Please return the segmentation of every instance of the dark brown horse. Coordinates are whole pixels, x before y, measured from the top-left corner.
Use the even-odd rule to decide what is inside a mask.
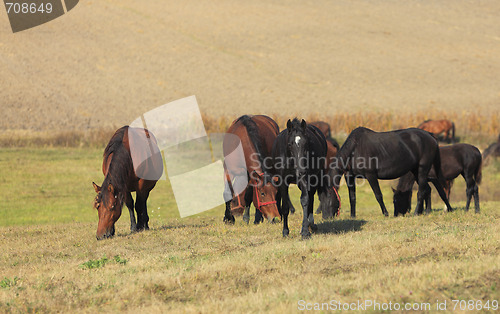
[[[224,219],[225,222],[234,223],[235,219],[231,210],[231,205],[233,198],[240,198],[242,194],[235,193],[233,186],[233,181],[235,177],[245,176],[248,180],[248,184],[244,190],[244,202],[239,201],[242,208],[244,205],[244,214],[243,218],[247,223],[249,220],[249,208],[252,201],[256,208],[266,218],[271,221],[276,217],[280,217],[275,198],[277,190],[273,183],[268,169],[270,165],[266,164],[265,159],[269,158],[273,143],[279,132],[279,128],[275,121],[268,117],[263,115],[256,115],[254,116],[244,115],[235,120],[226,132],[227,134],[236,136],[226,136],[223,143],[225,176],[226,182],[226,188],[224,192],[224,198],[226,201],[226,207]],[[235,151],[236,147],[241,144],[244,155],[244,164],[242,165],[240,160],[235,160],[231,153]],[[257,213],[255,222],[259,223],[261,219]]]
[[[472,197],[474,196],[475,208],[476,214],[480,211],[478,187],[481,181],[482,156],[480,152],[475,146],[467,144],[455,144],[453,145],[440,147],[441,165],[442,172],[444,177],[447,181],[447,196],[449,200],[452,179],[453,180],[460,175],[466,180],[466,194],[467,198],[466,207],[468,211]],[[405,214],[411,209],[411,199],[412,189],[415,179],[412,173],[408,173],[399,179],[397,187],[393,192],[394,210],[394,215]],[[429,181],[433,182],[437,177],[434,166],[429,171]],[[428,195],[426,202],[426,211],[430,213],[431,207],[431,195]]]
[[[318,230],[314,222],[313,207],[314,195],[316,191],[320,192],[327,187],[328,181],[325,174],[325,168],[327,149],[326,139],[321,131],[312,125],[308,125],[304,120],[299,120],[295,118],[293,121],[288,120],[286,129],[279,134],[274,143],[272,151],[273,167],[273,172],[277,179],[277,185],[279,189],[277,197],[278,204],[282,200],[280,208],[282,217],[283,227],[283,236],[286,237],[289,233],[288,223],[289,207],[289,200],[288,189],[290,184],[295,183],[301,191],[300,201],[303,209],[303,219],[301,232],[302,238],[309,238],[311,234],[309,228],[313,231]]]
[[[483,156],[483,162],[486,166],[488,164],[491,159],[491,158],[495,158],[500,157],[500,134],[499,136],[497,142],[490,145],[485,149],[482,156]]]
[[[124,201],[129,210],[132,232],[149,228],[146,202],[150,192],[163,172],[163,162],[161,154],[157,146],[155,138],[152,133],[145,129],[124,127],[116,131],[104,151],[102,169],[105,178],[101,186],[92,182],[97,195],[94,201],[94,207],[98,212],[99,220],[96,235],[98,240],[111,237],[116,233],[114,225],[121,215],[122,208]],[[136,191],[135,210],[137,214],[137,223],[134,212],[134,201],[130,193]]]
[[[441,172],[439,149],[436,139],[426,131],[414,128],[379,133],[363,127],[359,127],[352,131],[337,154],[337,163],[330,173],[334,187],[338,189],[342,175],[345,175],[346,182],[349,189],[349,195],[351,207],[351,217],[355,217],[356,209],[355,178],[362,178],[367,179],[372,189],[384,215],[388,216],[379,184],[377,179],[388,180],[396,179],[409,172],[418,178],[419,191],[416,212],[421,214],[423,210],[423,201],[431,191],[427,181],[431,166],[435,165],[438,170],[438,191],[441,197],[450,210],[452,210],[442,187],[445,181]]]
[[[420,124],[418,128],[429,132],[433,134],[437,139],[440,134],[443,134],[443,140],[449,143],[455,143],[455,126],[452,121],[445,119],[440,120],[427,120]]]
[[[339,197],[337,191],[332,188],[330,189],[326,189],[322,191],[318,194],[320,204],[317,210],[316,209],[316,214],[322,213],[323,219],[327,219],[332,218],[334,214],[338,214],[339,206]],[[336,164],[336,156],[339,148],[331,142],[327,140],[327,148],[326,165],[327,171],[333,168]]]

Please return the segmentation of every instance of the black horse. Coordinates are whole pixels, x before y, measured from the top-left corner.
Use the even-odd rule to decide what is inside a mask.
[[[439,149],[436,139],[428,132],[414,128],[379,133],[363,127],[359,127],[352,131],[337,154],[337,163],[330,173],[331,179],[335,188],[339,186],[341,178],[344,174],[348,185],[351,208],[351,217],[355,217],[356,213],[355,178],[362,178],[367,179],[372,189],[384,215],[388,216],[379,184],[377,179],[389,180],[398,178],[410,171],[417,179],[419,187],[417,206],[416,212],[422,213],[424,200],[430,192],[430,188],[427,182],[427,177],[432,165],[439,169],[437,175],[439,179],[437,187],[440,196],[451,211],[452,209],[443,190],[444,179],[441,171]]]
[[[316,191],[322,191],[328,181],[325,174],[325,167],[327,148],[326,139],[319,129],[295,118],[293,121],[288,120],[287,124],[287,128],[280,133],[274,142],[272,151],[273,167],[273,173],[277,179],[278,193],[276,198],[278,202],[283,224],[283,236],[285,237],[289,235],[288,220],[289,210],[290,204],[289,200],[288,188],[290,184],[295,183],[301,191],[300,201],[303,209],[303,220],[301,232],[302,238],[308,238],[311,234],[309,230],[316,231],[318,227],[314,224],[313,207],[314,195]]]
[[[486,166],[488,164],[491,158],[493,158],[500,157],[500,134],[497,141],[497,142],[490,145],[484,151],[482,157],[483,155],[483,162]]]
[[[453,145],[440,147],[441,167],[444,178],[447,180],[445,190],[449,200],[452,179],[453,180],[460,175],[466,180],[466,194],[467,196],[466,209],[468,211],[473,195],[475,204],[475,212],[479,214],[480,208],[478,190],[478,186],[481,181],[482,156],[479,150],[475,146],[467,144],[455,144]],[[393,189],[394,215],[405,214],[411,209],[411,199],[412,189],[415,179],[412,173],[408,173],[400,178],[396,190]],[[429,180],[436,185],[437,176],[433,165],[429,173]],[[426,212],[430,212],[431,208],[431,195],[428,195],[426,202]]]

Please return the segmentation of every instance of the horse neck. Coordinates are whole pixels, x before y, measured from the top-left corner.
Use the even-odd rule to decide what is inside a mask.
[[[120,154],[114,153],[110,156],[108,163],[107,172],[105,177],[105,181],[109,184],[111,182],[117,194],[122,195],[127,186],[128,181],[130,172],[128,168],[127,161],[125,160],[120,160]]]
[[[254,144],[250,142],[248,151],[250,152],[248,157],[246,157],[247,161],[247,170],[250,174],[254,171],[255,171],[259,174],[261,174],[265,172],[262,166],[262,159],[259,152],[255,149]]]
[[[398,190],[396,191],[406,192],[412,189],[413,185],[415,181],[413,174],[410,172],[400,177],[396,190]]]

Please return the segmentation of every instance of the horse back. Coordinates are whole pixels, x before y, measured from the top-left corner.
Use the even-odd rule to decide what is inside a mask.
[[[379,178],[384,179],[393,179],[401,176],[408,172],[416,169],[423,164],[432,164],[434,160],[438,147],[437,142],[429,133],[420,129],[414,128],[398,130],[387,132],[375,132],[366,128],[357,128],[349,136],[346,141],[337,154],[339,158],[344,159],[343,163],[355,174],[359,174],[364,175],[370,172],[376,173]]]

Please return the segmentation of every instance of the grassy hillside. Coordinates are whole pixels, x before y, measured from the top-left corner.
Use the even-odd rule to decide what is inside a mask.
[[[100,183],[102,176],[100,172],[101,149],[50,148],[46,149],[0,149],[0,187],[5,195],[1,206],[0,249],[0,312],[35,311],[146,311],[227,312],[296,311],[307,304],[372,300],[381,303],[407,303],[413,306],[437,306],[435,302],[447,302],[448,310],[452,310],[452,300],[472,300],[484,302],[500,298],[500,201],[483,201],[481,215],[463,211],[464,202],[457,197],[453,204],[458,210],[452,213],[443,213],[440,202],[434,201],[436,209],[431,215],[419,217],[384,218],[367,184],[358,188],[358,219],[352,220],[348,215],[347,191],[344,186],[340,192],[344,202],[341,217],[332,221],[323,221],[316,217],[320,232],[307,241],[302,241],[299,234],[302,215],[299,211],[290,218],[290,238],[282,239],[280,224],[245,225],[239,217],[234,227],[222,224],[222,207],[193,217],[180,220],[167,182],[162,182],[152,191],[148,206],[151,218],[149,231],[133,234],[128,231],[128,212],[123,214],[117,225],[117,236],[111,240],[95,241],[97,214],[91,207],[93,197],[92,180]],[[498,163],[485,168],[484,181],[480,190],[483,200],[488,199],[485,186],[498,185]],[[382,184],[386,202],[391,212],[390,181]],[[297,189],[292,190],[292,200],[299,209]],[[456,189],[454,195],[462,194]]]

